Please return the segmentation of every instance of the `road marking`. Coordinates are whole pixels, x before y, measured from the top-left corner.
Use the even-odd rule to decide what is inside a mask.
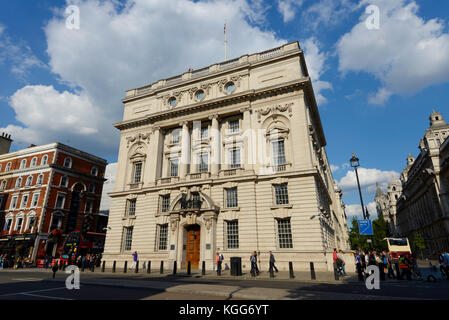
[[[4,294],[0,295],[1,296],[6,296],[22,294],[29,294],[38,292],[53,291],[53,290],[68,289],[65,287],[61,287],[57,288],[53,288],[38,290],[23,292],[14,293]]]
[[[35,281],[41,281],[44,279],[28,278],[14,278],[10,280],[15,281],[28,281],[26,282]]]
[[[59,297],[55,297],[49,296],[39,295],[27,293],[20,293],[20,295],[30,296],[35,297],[39,297],[51,299],[66,300],[74,300],[72,299]]]

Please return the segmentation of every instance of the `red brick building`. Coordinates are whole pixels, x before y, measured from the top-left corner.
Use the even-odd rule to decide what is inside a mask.
[[[48,255],[57,256],[67,234],[72,231],[81,229],[83,218],[90,214],[93,218],[90,229],[95,232],[104,180],[106,160],[97,157],[60,143],[54,143],[38,146],[32,145],[25,149],[14,152],[8,153],[11,140],[9,136],[1,135],[0,141],[0,253],[16,257],[28,257],[32,260]]]

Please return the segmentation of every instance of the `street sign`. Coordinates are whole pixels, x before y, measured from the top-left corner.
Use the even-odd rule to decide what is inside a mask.
[[[364,220],[358,220],[359,230],[360,235],[373,235],[373,230],[371,220],[367,219],[362,219]]]

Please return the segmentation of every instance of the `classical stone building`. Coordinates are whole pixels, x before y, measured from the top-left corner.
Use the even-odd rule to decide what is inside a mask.
[[[407,158],[407,165],[401,173],[402,191],[396,206],[397,233],[409,237],[412,243],[415,232],[420,233],[425,238],[428,253],[439,250],[449,250],[449,191],[448,166],[449,150],[448,146],[449,126],[439,112],[432,112],[429,119],[430,124],[419,144],[420,153],[416,159],[411,154]]]
[[[388,228],[388,236],[397,236],[400,234],[398,225],[397,224],[397,203],[402,193],[402,182],[398,179],[392,178],[389,183],[387,188],[387,192],[383,192],[380,187],[378,183],[376,183],[376,189],[375,200],[377,213],[382,215],[387,224]]]
[[[131,259],[131,253],[137,251],[141,262],[151,260],[155,269],[161,260],[168,269],[176,261],[179,268],[185,268],[189,260],[195,269],[204,261],[208,270],[212,269],[217,251],[221,251],[225,256],[224,267],[231,257],[241,257],[243,268],[249,269],[249,256],[254,251],[260,252],[259,260],[263,269],[268,268],[268,251],[272,250],[281,269],[288,269],[288,261],[293,261],[296,270],[309,268],[309,262],[314,261],[316,269],[327,270],[332,268],[332,251],[334,247],[348,249],[348,240],[346,218],[340,190],[335,186],[325,150],[326,142],[303,53],[296,41],[271,50],[241,57],[160,81],[147,86],[127,91],[124,100],[124,120],[114,126],[121,131],[121,138],[115,187],[112,193],[109,222],[104,255],[109,268],[115,260],[118,268]]]

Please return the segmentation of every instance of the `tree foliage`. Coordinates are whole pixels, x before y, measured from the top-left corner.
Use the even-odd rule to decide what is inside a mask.
[[[374,236],[360,235],[359,231],[358,220],[356,217],[353,217],[351,223],[351,228],[349,232],[349,238],[351,249],[355,250],[360,249],[369,250],[373,248],[379,251],[387,250],[387,243],[384,239],[387,234],[387,224],[384,219],[382,215],[380,214],[377,219],[372,221],[373,229]],[[371,238],[373,241],[372,246],[366,241]]]

